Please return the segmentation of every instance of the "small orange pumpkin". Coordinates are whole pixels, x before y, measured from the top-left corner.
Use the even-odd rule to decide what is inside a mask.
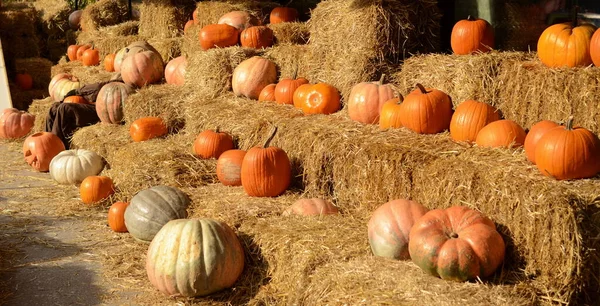
[[[380,114],[379,121],[380,129],[384,130],[391,128],[399,128],[403,126],[400,120],[401,105],[404,99],[402,95],[399,95],[399,97],[391,99],[384,103]]]
[[[18,87],[22,90],[29,90],[33,88],[33,79],[31,75],[27,73],[17,73],[15,76],[15,82]]]
[[[245,29],[241,32],[240,39],[241,46],[246,47],[252,48],[259,49],[270,47],[273,45],[273,38],[274,40],[273,32],[271,29],[265,26],[253,26]]]
[[[87,49],[82,53],[81,60],[83,65],[86,66],[94,66],[99,65],[100,61],[100,54],[98,50],[93,47],[88,49]]]
[[[194,142],[193,146],[193,150],[195,154],[201,158],[206,159],[214,158],[218,159],[221,154],[226,151],[233,149],[234,145],[232,136],[224,132],[220,132],[217,127],[216,131],[208,130],[199,133]]]
[[[503,148],[520,147],[524,144],[526,133],[523,128],[514,121],[504,119],[506,120],[497,120],[487,125],[479,131],[476,140],[476,144],[480,147],[498,147]]]
[[[144,117],[134,121],[131,125],[130,130],[130,136],[134,142],[139,142],[163,136],[168,133],[168,129],[166,125],[162,119],[158,117]]]
[[[74,96],[69,96],[63,99],[63,102],[66,103],[86,104],[90,104],[84,97],[76,95],[72,95]]]
[[[278,104],[288,104],[293,105],[293,96],[296,89],[302,85],[310,83],[307,79],[303,78],[297,78],[294,77],[290,78],[285,78],[280,81],[276,85],[274,94],[275,100]]]
[[[81,60],[83,56],[83,53],[87,50],[91,48],[93,46],[85,44],[87,45],[83,45],[79,46],[79,47],[76,52],[76,60]]]
[[[67,56],[70,62],[71,61],[76,61],[77,59],[77,52],[80,46],[82,45],[78,45],[76,44],[74,45],[69,45],[68,49],[67,50]]]
[[[241,177],[241,169],[244,158],[247,152],[243,150],[229,150],[222,153],[219,157],[217,161],[216,171],[218,179],[223,185],[228,186],[242,186]]]
[[[203,50],[207,50],[213,48],[218,47],[222,48],[237,45],[239,41],[239,31],[235,27],[225,24],[211,24],[202,28],[199,32],[199,39],[200,45]]]
[[[285,22],[293,22],[297,20],[298,18],[298,12],[295,8],[287,7],[275,7],[271,12],[269,18],[270,16],[270,22],[271,24],[275,24]]]
[[[79,189],[81,198],[83,203],[88,204],[93,204],[101,201],[107,198],[114,193],[114,186],[112,181],[109,177],[103,176],[87,176],[82,182]]]
[[[455,54],[462,55],[471,54],[477,52],[490,52],[494,47],[494,33],[493,28],[490,23],[483,19],[469,17],[465,20],[460,20],[453,27],[451,35],[451,48]]]
[[[333,86],[327,83],[318,83],[313,85],[309,84],[304,84],[297,88],[293,98],[294,106],[302,110],[306,114],[330,114],[336,112],[341,109],[340,95],[337,89]]]
[[[124,202],[118,201],[111,205],[108,212],[108,222],[109,226],[113,231],[118,232],[128,232],[127,228],[124,221],[124,214],[126,209],[129,205],[129,202]]]
[[[550,130],[560,125],[553,121],[547,120],[543,120],[533,125],[527,134],[525,140],[524,145],[524,149],[528,160],[535,164],[535,150],[540,139],[544,135]]]
[[[474,142],[475,141],[480,130],[490,123],[495,121],[500,120],[500,114],[496,108],[486,103],[480,102],[473,100],[466,100],[459,105],[452,116],[450,124],[450,134],[452,139],[456,141]]]
[[[104,67],[106,71],[110,72],[114,72],[115,70],[114,66],[114,62],[116,54],[115,53],[111,53],[107,55],[106,55],[103,61]]]
[[[594,65],[597,67],[600,67],[600,30],[596,30],[592,36],[590,43],[590,56]]]
[[[329,201],[323,199],[315,198],[309,199],[300,199],[287,208],[282,214],[284,216],[294,215],[309,216],[315,216],[328,215],[339,214],[338,208]]]
[[[400,120],[403,126],[420,134],[432,134],[439,133],[449,128],[452,115],[452,103],[450,97],[445,93],[437,89],[425,88],[420,84],[416,84],[417,88],[408,95],[404,97],[404,101],[401,105],[400,116]]]
[[[278,84],[270,84],[266,86],[261,91],[259,95],[258,101],[261,102],[274,102],[275,100],[275,93],[276,85]]]

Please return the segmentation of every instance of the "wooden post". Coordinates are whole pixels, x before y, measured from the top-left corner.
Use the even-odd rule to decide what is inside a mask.
[[[4,57],[4,53],[2,47],[2,43],[0,39],[0,110],[7,108],[13,108],[12,100],[9,88],[8,79],[5,62]]]

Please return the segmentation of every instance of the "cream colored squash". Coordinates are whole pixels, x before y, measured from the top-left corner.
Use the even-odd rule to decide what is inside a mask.
[[[104,167],[104,163],[101,157],[93,151],[82,149],[74,149],[60,152],[59,154],[54,157],[50,163],[49,171],[51,178],[61,184],[77,184],[82,182],[87,176],[94,176],[100,173]]]

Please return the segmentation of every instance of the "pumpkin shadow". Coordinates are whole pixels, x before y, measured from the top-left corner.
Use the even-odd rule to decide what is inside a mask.
[[[508,227],[502,224],[496,223],[497,230],[501,235],[505,244],[505,255],[504,260],[498,269],[492,276],[488,278],[487,282],[500,285],[515,284],[519,283],[527,279],[533,279],[537,275],[527,275],[524,273],[525,269],[526,261],[516,248],[512,233]]]
[[[304,182],[304,167],[301,159],[297,158],[290,158],[291,170],[291,180],[290,184],[289,189],[296,189],[303,190],[305,189]]]

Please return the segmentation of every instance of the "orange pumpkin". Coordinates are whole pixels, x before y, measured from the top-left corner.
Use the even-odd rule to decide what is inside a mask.
[[[497,232],[494,222],[479,212],[462,206],[456,206],[446,209],[437,209],[429,211],[415,222],[409,234],[409,253],[413,262],[425,272],[446,280],[463,281],[487,277],[493,274],[503,261],[505,253],[505,244],[501,235]]]
[[[85,104],[90,104],[84,97],[76,95],[75,95],[64,98],[63,101],[64,103],[68,103]]]
[[[399,128],[403,126],[400,120],[401,105],[403,101],[403,96],[399,95],[399,97],[391,99],[385,102],[381,110],[379,121],[380,129]]]
[[[123,202],[119,201],[111,205],[108,212],[108,222],[109,226],[113,231],[117,232],[121,232],[123,233],[128,231],[124,221],[124,214],[126,209],[130,204],[127,202]]]
[[[232,136],[224,132],[220,132],[218,127],[216,131],[206,130],[200,133],[196,138],[193,145],[193,150],[195,154],[201,158],[206,159],[214,158],[218,159],[221,154],[226,151],[234,148],[234,145]]]
[[[333,86],[327,83],[318,83],[313,85],[309,84],[300,85],[294,94],[293,102],[295,107],[301,109],[306,114],[330,114],[336,112],[341,108],[340,97],[338,90]]]
[[[200,45],[203,50],[206,50],[217,47],[222,48],[237,45],[239,40],[239,31],[235,27],[225,24],[211,24],[202,28],[199,32],[199,39]]]
[[[275,93],[276,85],[278,84],[270,84],[266,86],[261,91],[259,95],[258,101],[260,102],[275,101]]]
[[[537,47],[538,56],[544,65],[551,67],[580,67],[592,64],[590,49],[591,39],[596,29],[592,24],[585,24],[578,26],[575,20],[575,23],[563,23],[553,25],[544,30],[539,39]]]
[[[76,61],[77,59],[77,52],[80,46],[82,45],[78,45],[77,44],[73,45],[69,45],[68,49],[67,50],[67,54],[69,61]]]
[[[13,139],[20,138],[26,135],[30,132],[33,127],[35,120],[35,116],[26,112],[17,110],[16,108],[5,108],[0,114],[0,139]]]
[[[219,18],[217,24],[226,24],[236,28],[241,31],[252,26],[257,26],[262,24],[259,19],[247,12],[243,11],[232,11],[225,14]]]
[[[458,141],[472,142],[476,141],[477,135],[481,129],[490,123],[495,121],[500,120],[500,114],[496,108],[486,103],[480,102],[473,100],[466,100],[459,105],[452,116],[450,124],[450,135],[453,140]]]
[[[386,74],[382,74],[380,80],[375,82],[361,82],[352,87],[347,104],[349,117],[353,120],[366,124],[375,124],[379,122],[380,114],[384,103],[394,98],[394,90],[392,84],[382,84]]]
[[[553,128],[546,132],[537,143],[535,150],[535,159],[537,167],[544,175],[560,180],[587,178],[595,176],[600,170],[600,141],[594,133],[584,128],[573,126],[573,117],[570,117],[565,126],[561,126]]]
[[[52,159],[61,152],[65,150],[65,146],[57,135],[47,132],[39,132],[41,133],[36,133],[26,138],[23,145],[23,149],[22,149],[25,161],[35,170],[41,172],[45,172],[49,171],[49,166]]]
[[[277,128],[275,128],[270,136],[262,147],[255,147],[250,149],[246,154],[243,160],[241,170],[241,180],[243,188],[249,196],[260,197],[273,197],[281,195],[289,186],[291,179],[291,168],[290,161],[285,151],[277,147],[270,147],[269,144],[276,134]]]
[[[524,145],[524,149],[528,160],[535,164],[535,150],[540,139],[544,135],[550,130],[560,125],[552,121],[547,120],[543,120],[533,125],[527,134],[525,140]]]
[[[590,43],[590,56],[594,65],[598,67],[600,67],[600,30],[596,30],[592,36]]]
[[[274,40],[273,32],[271,29],[265,26],[253,26],[245,29],[241,32],[240,39],[241,46],[246,47],[252,48],[259,49],[270,47],[273,45],[273,38]]]
[[[452,115],[452,103],[450,97],[445,93],[437,89],[425,88],[420,84],[416,84],[417,88],[408,95],[404,97],[404,100],[400,107],[400,120],[403,126],[408,128],[419,134],[432,134],[439,133],[449,128]]]
[[[98,50],[92,47],[93,48],[86,49],[83,53],[81,57],[82,64],[85,66],[94,66],[99,65],[100,61],[100,54]]]
[[[232,87],[233,91],[236,96],[244,96],[251,99],[258,99],[259,95],[263,88],[270,84],[275,83],[277,77],[276,64],[270,60],[258,56],[254,56],[240,63],[234,70],[232,80]]]
[[[507,148],[523,146],[526,135],[524,129],[515,122],[511,120],[498,120],[487,125],[480,130],[476,138],[476,144],[480,147]]]
[[[76,54],[76,60],[80,60],[81,62],[83,55],[83,53],[87,50],[93,48],[91,47],[93,46],[85,44],[87,45],[82,45],[77,49]]]
[[[293,105],[293,96],[296,89],[302,85],[310,83],[307,79],[303,78],[296,78],[298,79],[292,78],[285,78],[280,81],[276,85],[274,94],[275,100],[278,104],[289,104]]]
[[[377,256],[395,259],[399,260],[410,259],[410,256],[408,248],[410,231],[414,223],[420,218],[427,213],[428,209],[416,202],[409,200],[400,199],[393,200],[382,205],[374,211],[368,223],[368,238],[373,254]]]
[[[183,85],[185,81],[185,76],[188,62],[186,57],[183,55],[178,57],[177,57],[168,62],[165,68],[165,79],[167,84]]]
[[[471,54],[477,52],[490,52],[494,47],[495,43],[493,26],[485,20],[468,16],[467,20],[460,20],[453,27],[451,35],[451,48],[455,54],[462,55]]]
[[[297,20],[298,18],[298,12],[295,8],[287,7],[275,7],[271,12],[269,18],[270,16],[270,22],[271,24],[275,24],[285,22],[293,22]]]
[[[27,73],[17,73],[15,76],[15,82],[18,87],[22,90],[29,90],[33,88],[33,79],[31,75]]]
[[[115,70],[114,66],[114,62],[116,54],[115,53],[111,53],[107,55],[106,55],[103,61],[103,64],[106,71],[110,72],[114,72]]]
[[[109,177],[103,176],[88,176],[82,181],[79,189],[81,198],[83,203],[88,204],[93,204],[101,201],[107,198],[114,193],[114,186],[112,181]]]
[[[229,150],[222,153],[219,157],[217,161],[216,171],[218,179],[223,185],[228,186],[241,186],[241,169],[244,158],[247,152],[243,150]]]
[[[299,199],[285,210],[282,215],[287,216],[291,215],[312,216],[331,215],[335,214],[339,214],[338,208],[329,201],[323,199],[315,198],[309,199]]]
[[[193,20],[189,20],[185,23],[184,28],[184,33],[187,32],[190,27],[194,25],[194,21]]]
[[[130,127],[130,135],[134,142],[139,142],[163,136],[168,133],[168,129],[166,125],[162,119],[158,117],[144,117],[134,121]]]
[[[147,85],[157,83],[162,80],[164,73],[164,64],[162,58],[158,53],[151,51],[144,51],[128,56],[123,62],[121,66],[121,75],[124,82],[131,86],[143,87]]]
[[[197,25],[199,23],[198,14],[198,8],[197,8],[193,11],[192,15],[192,19],[195,25]]]

